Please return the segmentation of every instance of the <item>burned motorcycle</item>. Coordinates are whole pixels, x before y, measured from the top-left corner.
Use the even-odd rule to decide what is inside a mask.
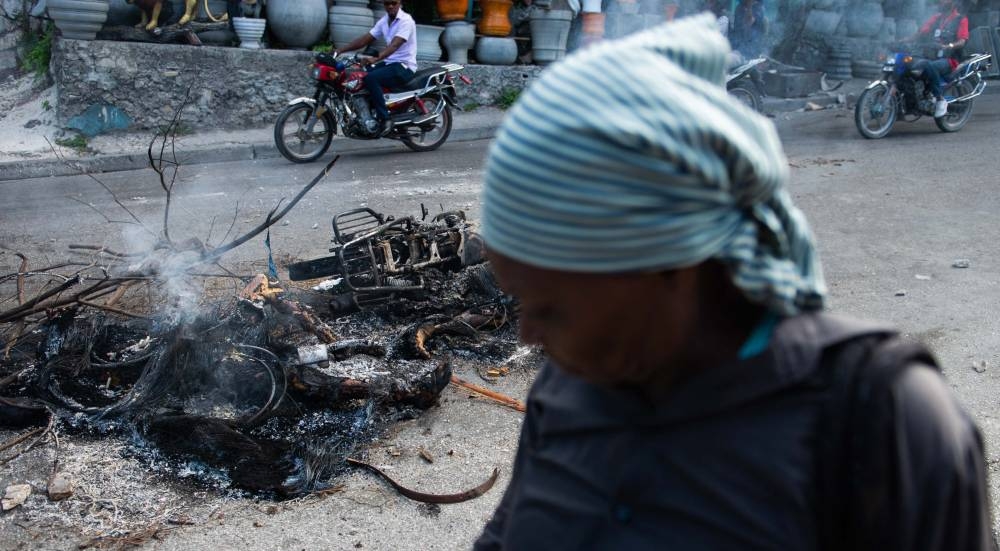
[[[869,84],[859,97],[855,109],[855,122],[858,130],[865,138],[874,139],[881,138],[888,134],[897,119],[912,122],[925,115],[933,117],[935,98],[924,79],[919,59],[906,53],[896,53],[889,56],[883,64],[883,77]],[[990,54],[977,53],[966,57],[949,75],[942,75],[944,96],[949,108],[945,116],[934,119],[939,129],[945,132],[955,132],[963,128],[971,116],[974,98],[981,95],[986,85],[982,74],[989,66]]]
[[[373,140],[382,137],[400,141],[415,152],[435,150],[446,141],[452,129],[452,108],[459,108],[456,102],[454,76],[465,68],[460,65],[451,63],[417,71],[401,90],[386,91],[386,103],[394,126],[386,136],[380,136],[380,127],[370,103],[368,91],[362,82],[367,73],[356,55],[337,57],[336,52],[316,54],[311,74],[317,85],[313,97],[300,97],[292,100],[277,118],[274,130],[275,143],[282,156],[295,163],[313,162],[326,152],[339,128],[344,136],[353,139]],[[458,79],[467,84],[472,83],[465,75],[457,74]]]
[[[366,207],[336,214],[332,221],[334,236],[333,245],[329,250],[332,255],[290,264],[288,268],[290,280],[298,281],[337,275],[330,292],[334,296],[330,304],[331,310],[339,315],[386,303],[398,297],[421,298],[426,292],[425,269],[452,271],[485,262],[485,249],[481,239],[473,230],[462,211],[441,212],[428,221],[408,216],[396,218],[378,213]],[[422,219],[429,214],[424,210]]]
[[[756,57],[730,69],[726,77],[726,84],[727,90],[730,95],[755,111],[762,112],[763,108],[763,97],[766,96],[762,77],[759,66],[767,61],[767,57]]]

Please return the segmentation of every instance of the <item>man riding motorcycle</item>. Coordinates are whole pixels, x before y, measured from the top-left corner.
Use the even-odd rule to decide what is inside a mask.
[[[932,15],[921,27],[916,35],[910,39],[921,43],[932,43],[934,47],[925,60],[915,63],[914,68],[922,69],[924,78],[935,98],[934,118],[939,118],[947,115],[948,105],[943,96],[942,77],[950,74],[961,61],[962,51],[969,37],[968,18],[959,11],[957,2],[953,0],[940,0],[938,13]]]
[[[386,13],[369,32],[353,40],[343,47],[342,51],[353,51],[369,46],[378,38],[382,38],[388,45],[376,57],[360,57],[362,63],[373,65],[364,79],[364,84],[368,91],[372,105],[380,124],[380,136],[384,136],[392,130],[392,124],[383,93],[383,87],[390,88],[401,87],[412,78],[417,68],[416,55],[417,51],[415,23],[411,15],[402,10],[401,0],[383,0]]]

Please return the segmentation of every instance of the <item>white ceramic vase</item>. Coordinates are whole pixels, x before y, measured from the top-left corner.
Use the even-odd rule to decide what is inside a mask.
[[[424,61],[438,61],[442,55],[442,51],[440,45],[440,37],[445,27],[418,24],[416,25],[417,33],[417,59]]]
[[[267,7],[267,21],[274,36],[288,47],[303,49],[308,48],[319,42],[326,30],[327,8],[325,0],[269,0]]]
[[[260,42],[266,26],[266,20],[254,18],[234,17],[233,20],[233,27],[240,40],[240,47],[248,49],[261,49]]]
[[[518,52],[516,41],[512,38],[483,36],[476,41],[475,52],[477,62],[481,64],[494,65],[511,65],[516,61]]]
[[[450,21],[445,24],[444,30],[441,36],[441,43],[447,52],[447,60],[454,63],[463,64],[468,63],[468,51],[474,46],[475,40],[475,25],[464,21]]]
[[[335,5],[329,8],[327,21],[329,27],[330,39],[335,48],[339,48],[356,38],[371,30],[374,24],[374,19],[372,10],[368,8],[366,2],[359,4],[344,4],[343,0],[339,0]]]

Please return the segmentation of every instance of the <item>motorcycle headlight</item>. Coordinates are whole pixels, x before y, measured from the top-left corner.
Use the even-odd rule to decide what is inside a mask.
[[[314,67],[311,72],[312,78],[316,80],[319,80],[321,76],[322,72],[320,68],[318,67]]]

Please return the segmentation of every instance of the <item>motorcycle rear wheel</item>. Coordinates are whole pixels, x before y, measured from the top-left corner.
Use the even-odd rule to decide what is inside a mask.
[[[727,89],[728,93],[735,99],[757,112],[763,112],[763,100],[759,92],[753,82],[747,81],[739,81]]]
[[[882,105],[888,90],[887,86],[881,85],[865,90],[860,96],[855,106],[855,125],[863,137],[870,139],[879,139],[888,134],[897,118],[897,98],[890,97],[887,105]]]
[[[934,119],[936,124],[941,131],[946,132],[955,132],[961,130],[967,123],[971,116],[973,104],[973,98],[968,100],[949,104],[948,109],[948,113],[943,117]],[[945,90],[946,94],[960,97],[972,92],[973,88],[972,84],[966,81],[961,81],[949,87]]]
[[[277,148],[283,157],[292,162],[299,163],[306,163],[314,161],[322,156],[330,147],[337,124],[329,110],[324,111],[313,127],[312,132],[307,132],[306,125],[313,113],[314,107],[309,103],[298,103],[286,107],[279,115],[275,123],[274,132],[274,137]]]
[[[449,137],[453,124],[451,111],[449,105],[444,105],[443,110],[435,119],[426,123],[405,128],[409,135],[401,140],[409,149],[418,152],[432,151],[440,147]],[[423,102],[426,109],[431,112],[437,109],[440,102],[445,100],[438,98],[424,98]]]

